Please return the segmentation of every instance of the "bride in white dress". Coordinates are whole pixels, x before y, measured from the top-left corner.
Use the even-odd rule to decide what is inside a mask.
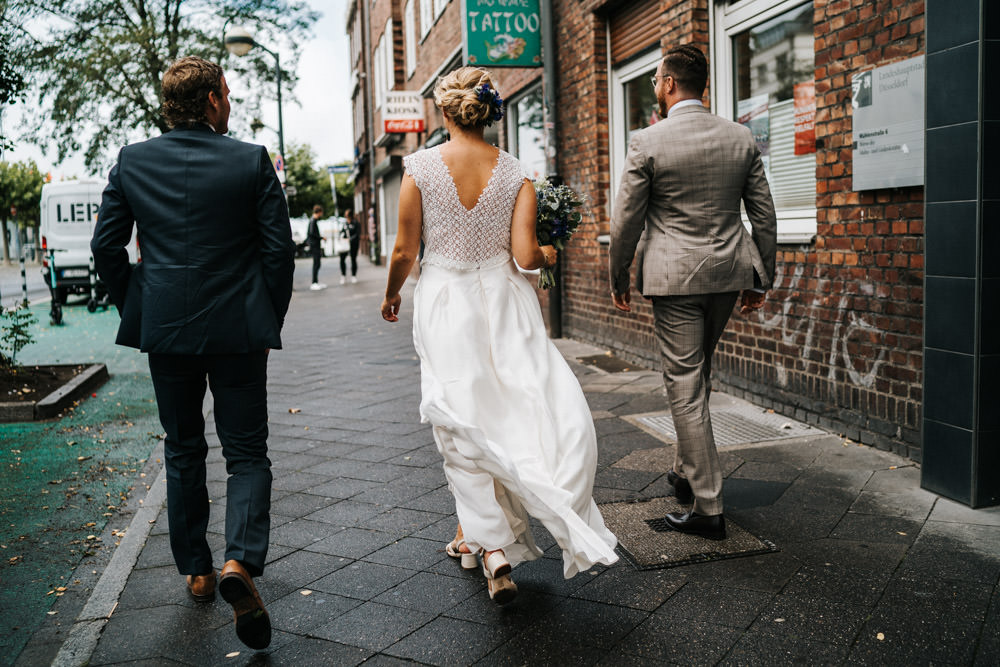
[[[527,270],[555,264],[556,249],[538,245],[535,233],[536,197],[517,159],[483,141],[483,127],[502,117],[502,101],[487,71],[466,66],[441,79],[433,94],[452,138],[445,144],[406,156],[400,193],[398,235],[392,254],[382,318],[398,322],[401,289],[424,242],[420,277],[413,298],[413,338],[421,363],[421,420],[431,423],[459,520],[458,534],[446,551],[469,569],[482,565],[491,598],[502,603],[513,599],[517,590],[510,577],[511,567],[542,555],[530,534],[529,515],[541,521],[562,550],[564,576],[568,578],[596,563],[615,563],[616,537],[607,529],[592,496],[597,457],[596,438],[591,413],[575,376],[546,334],[536,293],[511,259]]]

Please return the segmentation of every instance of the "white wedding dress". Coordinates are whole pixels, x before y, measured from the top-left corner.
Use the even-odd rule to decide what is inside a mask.
[[[461,203],[453,179],[436,147],[404,157],[404,166],[421,190],[424,254],[414,298],[414,342],[421,361],[422,385],[421,418],[431,424],[467,543],[472,548],[503,549],[512,565],[541,556],[529,529],[528,514],[540,520],[562,548],[564,576],[568,578],[596,563],[610,564],[617,561],[615,536],[607,529],[592,496],[597,457],[596,438],[591,413],[577,379],[546,334],[537,297],[512,260],[510,227],[515,199],[525,178],[519,160],[501,150],[489,182],[470,211]]]

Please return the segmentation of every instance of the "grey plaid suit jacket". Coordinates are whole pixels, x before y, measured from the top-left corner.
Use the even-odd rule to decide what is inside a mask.
[[[672,116],[634,134],[630,142],[623,175],[613,212],[610,251],[610,275],[612,290],[617,294],[627,294],[630,284],[629,269],[634,256],[637,263],[637,287],[644,297],[728,292],[756,287],[770,289],[774,274],[776,246],[776,220],[774,206],[758,149],[748,128],[716,116],[701,106],[689,106],[678,109]],[[741,221],[740,200],[745,206],[753,231],[750,235]]]

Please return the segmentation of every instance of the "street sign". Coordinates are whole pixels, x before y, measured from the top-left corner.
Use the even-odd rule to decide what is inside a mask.
[[[539,0],[511,0],[499,3],[495,0],[463,0],[462,7],[463,54],[465,63],[472,66],[505,67],[542,67]]]
[[[327,169],[328,173],[332,174],[343,173],[349,173],[352,169],[352,165],[334,165],[332,166],[328,166]]]

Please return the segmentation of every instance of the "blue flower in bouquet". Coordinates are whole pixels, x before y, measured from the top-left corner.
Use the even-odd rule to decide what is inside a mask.
[[[554,185],[546,180],[534,181],[537,201],[536,235],[540,245],[552,245],[562,251],[582,220],[580,209],[584,202],[584,198],[566,185]],[[543,268],[540,272],[538,287],[545,289],[555,286],[554,275],[551,269]]]

